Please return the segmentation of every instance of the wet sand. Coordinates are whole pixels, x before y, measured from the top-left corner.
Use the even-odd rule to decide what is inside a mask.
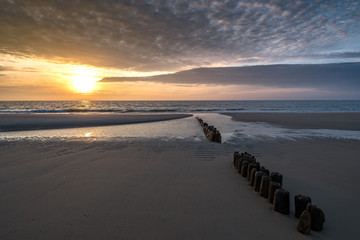
[[[126,124],[140,123],[162,121],[182,118],[192,116],[191,114],[103,114],[85,113],[81,114],[78,113],[74,114],[0,114],[0,131],[9,131],[32,130],[49,129],[72,128],[81,127],[104,126]]]
[[[264,122],[288,128],[305,129],[324,129],[347,130],[355,130],[360,131],[360,113],[353,112],[355,113],[224,113],[224,114],[232,117],[234,121],[253,122]]]

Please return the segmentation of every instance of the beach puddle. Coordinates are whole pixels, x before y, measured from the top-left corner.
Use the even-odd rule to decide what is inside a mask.
[[[289,129],[280,127],[266,123],[233,121],[231,117],[216,113],[193,113],[194,117],[185,118],[173,120],[145,123],[129,124],[110,126],[76,128],[62,129],[0,132],[0,140],[16,140],[21,139],[40,140],[44,140],[49,138],[59,140],[79,140],[83,141],[110,140],[110,141],[131,138],[146,138],[167,140],[178,139],[190,140],[195,142],[202,141],[207,141],[200,126],[194,116],[198,116],[210,125],[214,126],[220,131],[223,143],[236,145],[248,141],[256,141],[276,139],[293,140],[316,137],[338,139],[360,140],[360,131],[333,130],[325,129]]]
[[[205,113],[201,114],[195,114],[193,115],[198,116],[210,125],[214,125],[220,132],[222,136],[222,143],[234,144],[241,143],[245,141],[256,140],[256,141],[276,139],[295,140],[305,138],[314,138],[312,137],[320,138],[343,139],[356,140],[360,140],[360,131],[337,130],[325,129],[291,129],[279,127],[268,123],[250,122],[245,122],[233,121],[231,117],[225,115],[213,113]]]
[[[155,122],[145,123],[128,124],[109,126],[94,127],[74,128],[61,129],[41,130],[22,131],[4,132],[0,132],[0,139],[5,140],[30,139],[36,140],[47,139],[49,138],[59,140],[70,140],[68,139],[91,141],[100,140],[104,141],[109,140],[119,140],[127,138],[150,138],[166,140],[177,139],[183,139],[195,141],[201,141],[205,140],[201,129],[198,124],[197,120],[193,117],[179,119]]]

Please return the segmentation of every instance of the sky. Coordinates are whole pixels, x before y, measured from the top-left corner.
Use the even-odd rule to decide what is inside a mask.
[[[359,82],[356,78],[360,60],[360,4],[359,0],[347,1],[318,0],[308,1],[303,0],[285,1],[276,0],[198,1],[146,0],[128,1],[106,0],[102,1],[90,0],[64,1],[34,0],[30,1],[0,0],[0,100],[196,100],[259,99],[360,99]],[[298,64],[303,69],[294,71]],[[341,63],[354,63],[347,66]],[[312,69],[310,65],[319,65]]]

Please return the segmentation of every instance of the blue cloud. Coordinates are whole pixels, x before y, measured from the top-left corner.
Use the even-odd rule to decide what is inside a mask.
[[[359,79],[360,73],[360,63],[341,63],[339,64],[314,64],[302,65],[298,64],[290,65],[266,65],[258,66],[236,67],[214,68],[199,68],[185,71],[181,71],[174,74],[161,75],[148,77],[113,77],[103,78],[100,82],[118,82],[133,81],[154,82],[180,84],[204,84],[227,85],[249,85],[269,87],[288,88],[296,88],[301,87],[328,90],[360,90],[360,83]]]

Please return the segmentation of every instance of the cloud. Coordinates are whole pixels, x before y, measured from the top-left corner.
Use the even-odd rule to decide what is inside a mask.
[[[0,73],[1,71],[18,72],[40,72],[40,69],[29,67],[22,67],[20,68],[8,66],[0,66]]]
[[[359,58],[360,60],[360,51],[358,52],[348,52],[334,53],[330,54],[329,53],[330,57],[337,58]]]
[[[160,0],[136,1],[99,1],[93,0],[65,1],[55,1],[39,0],[35,1],[5,0],[0,2],[0,52],[77,63],[87,64],[102,67],[111,67],[141,71],[167,71],[197,67],[220,63],[225,66],[258,62],[262,59],[269,61],[279,58],[290,58],[306,54],[311,61],[311,54],[321,54],[324,49],[346,54],[349,50],[340,44],[360,35],[360,3],[356,1],[335,1],[329,0],[307,1],[303,0],[293,1],[268,0],[216,1],[164,1]],[[360,48],[360,43],[354,46]]]
[[[147,77],[113,77],[103,78],[100,82],[127,82],[131,81],[154,82],[178,84],[203,84],[226,85],[251,85],[269,87],[292,88],[299,88],[338,89],[360,90],[360,83],[359,79],[360,73],[360,63],[343,63],[339,64],[324,64],[302,65],[268,65],[240,67],[214,68],[200,68],[179,72],[172,74],[162,75]]]
[[[0,66],[0,71],[8,71],[12,69],[11,67]]]
[[[0,72],[10,71],[14,70],[13,69],[12,67],[4,66],[0,66]],[[0,73],[0,77],[2,77],[7,76],[5,74],[1,73]]]

